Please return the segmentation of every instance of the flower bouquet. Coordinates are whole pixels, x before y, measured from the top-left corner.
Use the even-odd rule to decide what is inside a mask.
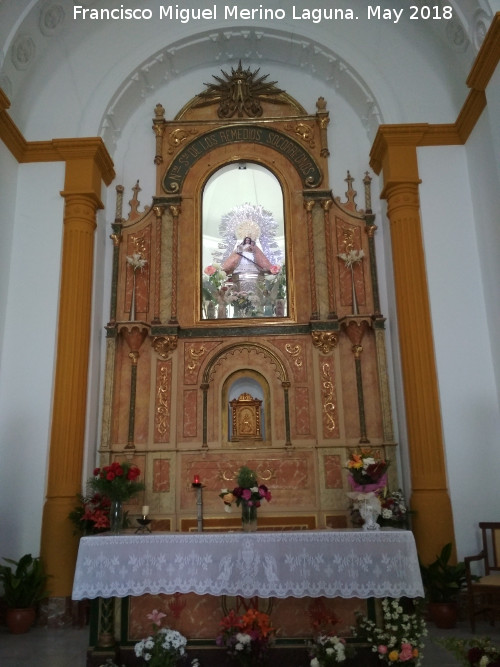
[[[312,644],[310,648],[310,667],[331,667],[346,660],[350,656],[354,653],[347,645],[344,639],[334,635],[319,635]]]
[[[145,489],[143,482],[136,481],[140,474],[140,469],[134,464],[125,461],[121,463],[115,462],[101,468],[95,468],[93,477],[89,480],[88,485],[94,492],[106,497],[111,501],[109,513],[110,528],[112,532],[118,533],[123,526],[124,517],[123,512],[123,502],[128,500],[137,493]]]
[[[134,648],[136,656],[143,659],[150,667],[173,667],[187,659],[186,648],[187,640],[182,634],[175,630],[160,627],[162,620],[167,615],[155,609],[151,613],[147,615],[147,618],[153,621],[153,633],[135,644]],[[194,658],[191,662],[192,667],[199,667],[198,659]]]
[[[364,521],[363,530],[375,530],[380,529],[376,519],[381,512],[381,504],[378,493],[387,485],[387,470],[389,462],[379,456],[379,452],[371,448],[362,448],[359,453],[352,452],[346,465],[349,472],[348,479],[352,492],[348,494],[354,504],[354,509],[358,510]]]
[[[379,523],[383,526],[391,526],[404,528],[408,527],[408,522],[409,514],[404,495],[401,489],[397,489],[399,490],[390,492],[385,489],[380,497],[381,507],[381,513],[379,519]]]
[[[354,491],[367,492],[374,492],[378,491],[387,485],[387,470],[390,462],[380,457],[380,452],[371,448],[361,448],[360,453],[351,453],[347,463],[347,467],[349,474],[348,480],[351,487]]]
[[[77,494],[78,504],[70,513],[69,518],[75,526],[75,534],[88,535],[98,533],[109,529],[110,525],[109,515],[111,502],[110,499],[98,493],[94,493],[93,495],[86,497],[81,494]]]
[[[239,471],[237,477],[237,482],[238,486],[231,491],[227,489],[222,489],[219,495],[224,502],[226,511],[231,512],[233,502],[242,507],[242,521],[244,529],[249,529],[256,528],[257,510],[261,505],[261,500],[271,501],[272,496],[267,486],[263,484],[258,484],[256,473],[246,466],[242,466]]]
[[[489,637],[475,637],[467,639],[459,639],[451,637],[436,639],[435,642],[452,652],[459,661],[466,667],[500,667],[500,647],[493,644]]]
[[[254,609],[250,609],[242,615],[237,615],[233,609],[220,621],[221,631],[216,640],[216,645],[227,648],[227,653],[236,658],[241,665],[250,666],[264,664],[267,652],[274,641],[275,632],[268,615]]]
[[[413,608],[405,610],[405,605],[413,604],[409,601],[397,599],[385,598],[381,601],[382,609],[382,619],[379,625],[365,616],[359,614],[357,618],[357,625],[354,629],[354,634],[372,645],[372,651],[377,654],[380,660],[389,665],[405,663],[408,667],[412,666],[416,667],[421,664],[423,643],[422,638],[428,634],[423,614],[416,602]]]
[[[94,477],[89,480],[90,488],[113,501],[125,501],[129,499],[134,495],[145,488],[144,484],[136,480],[140,475],[140,470],[137,466],[126,461],[121,463],[115,462],[101,468],[94,468]]]

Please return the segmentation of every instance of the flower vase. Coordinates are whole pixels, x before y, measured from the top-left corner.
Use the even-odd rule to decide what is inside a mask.
[[[109,519],[110,519],[110,531],[114,534],[119,534],[123,527],[124,512],[123,511],[123,504],[121,500],[111,500]]]
[[[227,317],[227,305],[224,303],[219,303],[217,307],[217,318],[220,319],[226,319]]]
[[[247,503],[243,502],[241,507],[242,511],[242,528],[244,532],[255,532],[257,529],[257,507],[254,505],[248,505]]]
[[[216,315],[216,307],[214,302],[210,301],[207,306],[207,319],[215,319]]]
[[[362,497],[358,497],[359,509],[360,515],[364,521],[363,530],[378,530],[381,528],[377,522],[377,519],[380,513],[380,507],[381,509],[380,501],[374,493],[366,493]]]

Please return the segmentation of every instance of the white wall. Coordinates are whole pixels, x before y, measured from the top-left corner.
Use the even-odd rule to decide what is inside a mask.
[[[0,351],[2,347],[5,327],[8,291],[9,285],[9,273],[11,260],[12,242],[14,231],[15,209],[15,201],[17,185],[18,164],[6,147],[0,141],[0,171],[1,175],[0,182],[0,200],[3,204],[0,208],[0,226],[2,237],[0,245]],[[1,356],[0,358],[0,378],[1,376]]]
[[[4,327],[4,336],[1,351],[0,400],[0,530],[2,545],[1,557],[18,557],[24,553],[39,554],[42,510],[44,499],[47,468],[59,284],[63,201],[59,194],[63,187],[64,167],[59,164],[32,164],[19,166],[18,188],[15,196],[15,211]]]
[[[483,212],[475,207],[468,187],[469,175],[466,149],[461,146],[424,148],[418,150],[419,170],[422,181],[420,189],[422,219],[441,405],[449,488],[453,506],[455,535],[459,557],[477,552],[476,522],[483,520],[498,520],[498,507],[500,503],[500,486],[498,482],[500,417],[497,390],[492,365],[492,341],[489,334],[486,305],[483,291],[482,258],[475,226]]]

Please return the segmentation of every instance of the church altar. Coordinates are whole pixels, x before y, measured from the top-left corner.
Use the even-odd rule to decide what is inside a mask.
[[[269,598],[306,597],[348,598],[419,597],[424,595],[414,538],[411,531],[390,529],[376,531],[346,530],[329,530],[263,532],[122,534],[116,535],[107,534],[83,537],[80,542],[72,595],[74,600],[161,594],[187,593]]]

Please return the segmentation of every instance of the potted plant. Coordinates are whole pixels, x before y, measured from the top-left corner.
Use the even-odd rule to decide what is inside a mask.
[[[10,632],[17,634],[27,632],[35,620],[37,604],[48,595],[46,585],[48,578],[40,558],[34,557],[30,554],[26,554],[18,561],[7,558],[2,559],[11,565],[0,565],[0,581],[4,588],[3,597],[7,606],[7,625]]]
[[[429,616],[438,628],[452,628],[456,626],[458,612],[457,599],[466,582],[465,564],[461,562],[454,564],[449,563],[452,553],[452,543],[447,543],[433,562],[426,566],[420,563],[420,567],[428,608]]]

